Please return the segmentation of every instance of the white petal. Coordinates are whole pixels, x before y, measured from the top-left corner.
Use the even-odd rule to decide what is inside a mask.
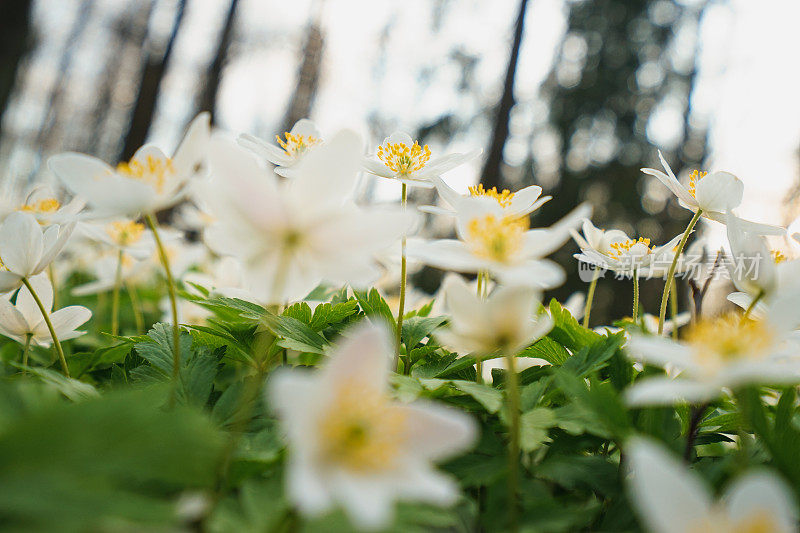
[[[176,150],[173,161],[176,172],[179,176],[189,176],[195,173],[202,168],[207,152],[207,146],[210,135],[210,114],[207,112],[200,112],[193,120],[189,126],[183,140]]]
[[[683,345],[672,340],[661,337],[638,335],[633,335],[626,345],[626,349],[633,358],[651,364],[662,367],[668,364],[674,365],[681,369],[694,370],[697,368],[693,360],[691,349]]]
[[[11,272],[4,271],[0,271],[0,293],[3,293],[11,291],[17,288],[22,284],[20,276]]]
[[[678,197],[681,202],[691,209],[696,210],[697,206],[697,201],[691,194],[675,177],[671,170],[669,175],[655,169],[645,168],[639,169],[644,173],[655,177],[660,181],[674,194]],[[662,158],[662,163],[666,164]]]
[[[742,230],[759,235],[784,235],[786,232],[785,228],[772,225],[759,223],[743,219],[738,219]],[[725,212],[704,211],[703,216],[711,220],[725,224],[727,223],[727,216]]]
[[[388,374],[393,358],[394,351],[392,338],[385,324],[375,324],[366,322],[358,325],[344,333],[345,339],[339,342],[331,351],[329,355],[329,360],[323,371],[326,382],[331,383],[337,383],[345,381],[369,388],[374,387],[381,389],[385,389],[388,383]]]
[[[684,533],[701,524],[710,514],[711,502],[707,489],[674,458],[659,446],[645,439],[636,438],[630,440],[626,448],[631,468],[631,474],[628,480],[629,492],[632,500],[648,528],[655,533]]]
[[[329,141],[305,155],[293,168],[294,177],[290,183],[290,187],[296,198],[301,199],[312,205],[319,205],[340,203],[351,196],[357,180],[357,174],[362,162],[363,142],[358,134],[350,130],[342,130]]]
[[[297,121],[293,126],[290,133],[297,135],[310,136],[320,140],[322,136],[321,133],[314,122],[308,119],[303,118]]]
[[[24,337],[26,334],[31,333],[33,328],[24,317],[9,301],[4,298],[0,298],[0,327],[4,335],[9,336],[11,335]]]
[[[717,171],[697,180],[695,196],[699,207],[705,211],[724,212],[734,209],[740,205],[742,200],[744,188],[743,182],[735,176],[727,172]]]
[[[510,267],[500,267],[490,268],[502,283],[509,285],[514,285],[533,288],[542,290],[554,288],[560,286],[565,281],[566,277],[565,273],[562,267],[551,260],[543,259],[541,260],[530,260],[516,266]]]
[[[392,133],[389,137],[385,139],[383,144],[389,143],[390,144],[404,144],[410,148],[413,144],[413,139],[406,132],[397,131]]]
[[[419,260],[429,265],[446,270],[469,273],[488,267],[488,262],[473,255],[462,241],[450,239],[443,239],[436,241],[409,243],[408,256]]]
[[[31,326],[35,325],[42,321],[42,316],[41,311],[27,288],[23,286],[18,293],[15,305],[22,315]],[[43,273],[32,277],[28,280],[48,313],[52,310],[53,304],[53,290],[52,285],[47,274]]]
[[[286,489],[289,499],[296,504],[303,515],[310,516],[318,516],[327,511],[332,507],[333,502],[331,493],[324,480],[308,461],[304,459],[292,458],[288,462],[286,473]]]
[[[0,257],[9,271],[24,277],[30,276],[34,272],[43,252],[43,237],[40,225],[32,214],[23,212],[16,212],[9,215],[0,227]]]
[[[92,314],[89,309],[81,306],[68,306],[52,313],[50,319],[57,336],[65,338],[75,338],[69,334],[75,331],[78,327],[86,322],[90,319]],[[50,341],[52,340],[46,324],[42,321],[37,325],[35,333],[37,337]]]
[[[788,486],[774,474],[764,471],[749,473],[731,486],[724,499],[727,505],[728,513],[734,523],[739,524],[747,523],[748,518],[752,519],[761,514],[765,517],[771,518],[778,527],[775,533],[796,531],[797,515],[794,499]]]
[[[721,393],[721,389],[707,384],[693,381],[683,378],[653,377],[640,380],[635,383],[625,391],[625,399],[627,404],[632,407],[664,405],[673,405],[677,403],[700,403],[718,397]]]
[[[353,475],[341,474],[334,481],[334,488],[337,500],[341,503],[349,517],[358,529],[372,530],[379,529],[388,525],[393,520],[394,512],[392,488],[377,478],[360,477]]]
[[[289,166],[295,162],[293,158],[289,157],[284,150],[272,144],[268,143],[257,137],[246,134],[241,134],[237,139],[239,145],[272,163],[281,166]]]
[[[451,207],[455,207],[463,197],[446,183],[444,180],[439,177],[432,178],[432,180],[436,187],[439,194]]]
[[[44,233],[44,249],[40,259],[35,268],[32,274],[37,274],[43,271],[58,255],[66,245],[70,238],[76,226],[76,222],[72,222],[65,226],[59,226],[57,231],[51,231],[56,226],[52,226]],[[57,238],[53,238],[57,235]]]
[[[592,209],[589,204],[584,203],[574,209],[561,219],[548,228],[531,230],[527,232],[524,247],[524,252],[527,257],[535,257],[539,258],[548,255],[562,246],[570,237],[570,232],[583,223],[583,221],[591,215]]]
[[[410,404],[396,407],[407,414],[408,427],[406,436],[407,444],[405,451],[417,457],[437,461],[451,457],[464,451],[474,443],[478,434],[478,429],[473,419],[464,413],[451,408],[446,408],[431,402],[418,401]]]
[[[361,162],[363,170],[372,174],[376,175],[380,177],[389,178],[394,178],[397,174],[394,172],[381,162],[370,159],[364,158]]]

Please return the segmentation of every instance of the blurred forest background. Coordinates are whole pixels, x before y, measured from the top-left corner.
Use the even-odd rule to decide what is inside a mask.
[[[209,110],[219,128],[271,138],[304,116],[314,119],[327,134],[347,125],[365,132],[373,146],[395,129],[405,129],[439,152],[484,147],[483,158],[444,177],[458,190],[476,182],[511,189],[536,183],[555,198],[533,217],[533,226],[550,224],[584,199],[595,205],[594,223],[663,242],[683,230],[688,218],[663,186],[638,172],[641,166],[657,166],[656,148],[661,148],[677,172],[719,166],[742,176],[750,193],[740,213],[763,221],[786,224],[797,216],[797,148],[800,142],[799,68],[800,37],[793,26],[800,17],[800,2],[732,0],[417,0],[399,3],[364,0],[297,0],[290,3],[270,0],[3,0],[0,15],[0,174],[4,187],[24,187],[32,182],[50,180],[44,164],[49,155],[66,149],[87,152],[112,163],[129,157],[146,140],[173,150],[188,121],[200,110]],[[629,313],[629,283],[611,281],[599,284],[595,309],[597,319]],[[573,243],[556,256],[569,272],[569,283],[553,294],[562,298],[586,287],[578,280]],[[393,202],[400,194],[393,183],[366,180],[362,197]],[[660,282],[650,281],[643,288],[644,307],[653,311],[660,294]],[[416,275],[417,284],[430,291],[436,288],[437,274],[427,270]],[[425,232],[442,236],[452,229],[432,220]],[[423,190],[413,200],[425,203],[434,198]]]

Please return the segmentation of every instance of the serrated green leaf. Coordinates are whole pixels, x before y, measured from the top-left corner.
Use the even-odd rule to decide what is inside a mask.
[[[549,441],[548,436],[548,429],[556,425],[556,418],[554,412],[550,409],[542,407],[538,407],[523,413],[520,418],[520,448],[525,452],[531,452],[538,448],[544,443]]]
[[[451,380],[450,383],[457,389],[469,395],[479,403],[490,413],[497,413],[503,404],[503,394],[498,390],[490,386],[473,382],[460,380]]]

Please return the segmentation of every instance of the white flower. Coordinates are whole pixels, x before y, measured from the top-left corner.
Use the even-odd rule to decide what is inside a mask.
[[[499,205],[493,207],[487,212],[488,205],[463,204],[458,214],[456,227],[459,240],[447,239],[409,244],[408,254],[434,267],[466,273],[476,273],[482,270],[489,271],[501,284],[522,285],[543,289],[555,287],[562,283],[565,276],[562,268],[553,262],[542,258],[556,250],[569,238],[571,230],[592,212],[587,204],[581,205],[549,228],[529,229],[527,217],[518,218],[505,216]]]
[[[635,271],[638,277],[651,277],[666,274],[674,258],[676,248],[683,235],[678,235],[662,246],[651,246],[648,238],[630,239],[623,232],[616,230],[604,232],[600,240],[600,246],[596,249],[591,247],[588,242],[580,238],[578,234],[573,232],[573,237],[582,249],[582,253],[574,255],[577,259],[583,262],[595,265],[622,275],[632,276]],[[615,239],[609,242],[608,238]],[[607,247],[607,251],[601,251]]]
[[[43,346],[50,346],[52,338],[39,308],[27,287],[22,287],[17,294],[15,303],[11,304],[7,298],[0,298],[0,334],[10,338],[20,343],[25,343],[26,336],[30,335],[31,342]],[[90,319],[92,314],[90,310],[81,306],[69,306],[50,313],[53,306],[53,287],[45,273],[30,277],[30,283],[48,313],[56,334],[60,341],[76,338],[83,335],[86,331],[75,331],[78,327]]]
[[[144,224],[127,219],[118,219],[113,221],[98,223],[97,222],[81,224],[78,233],[94,242],[99,242],[124,253],[136,259],[144,259],[150,256],[155,252],[156,246],[152,233]],[[165,231],[161,231],[162,238],[167,241],[176,237],[171,234],[169,239],[164,235]]]
[[[504,286],[497,289],[484,300],[460,277],[449,277],[446,282],[443,295],[451,318],[447,326],[436,331],[436,337],[445,346],[461,355],[472,354],[479,356],[516,354],[549,332],[553,325],[552,320],[548,314],[541,312],[541,296],[539,292],[529,287]]]
[[[274,173],[263,170],[249,154],[221,139],[212,140],[209,149],[209,160],[215,181],[210,183],[203,196],[219,222],[205,232],[206,243],[216,252],[236,257],[243,263],[245,284],[263,303],[278,304],[302,298],[322,281],[353,283],[363,287],[381,275],[373,259],[376,254],[390,246],[409,230],[415,218],[413,214],[396,209],[361,209],[351,201],[362,154],[362,142],[355,132],[343,131],[312,152],[293,168],[295,173],[292,179],[279,181]]]
[[[0,226],[0,260],[2,264],[0,268],[0,293],[14,290],[22,284],[22,278],[29,278],[42,272],[55,258],[66,244],[75,226],[74,222],[64,227],[52,225],[43,230],[36,218],[32,214],[25,212],[16,212],[9,215]]]
[[[641,168],[642,173],[654,176],[678,197],[681,206],[695,213],[701,208],[703,217],[723,223],[727,220],[726,213],[740,205],[742,200],[744,187],[742,181],[733,174],[722,171],[717,171],[709,174],[695,170],[690,176],[689,188],[680,183],[659,150],[659,158],[667,174],[656,169],[648,168]],[[786,231],[782,228],[775,226],[742,220],[742,225],[747,231],[767,235],[780,235]]]
[[[512,193],[506,189],[498,192],[495,186],[487,190],[480,184],[468,188],[469,194],[461,195],[444,182],[440,177],[434,177],[432,180],[440,196],[449,208],[444,208],[436,206],[420,206],[419,209],[424,212],[443,215],[456,216],[460,206],[472,199],[482,199],[477,202],[486,202],[490,207],[497,203],[503,210],[504,216],[519,217],[528,215],[539,208],[552,198],[551,196],[541,197],[542,188],[535,185],[529,186]]]
[[[146,145],[138,149],[130,161],[121,163],[115,168],[92,156],[71,152],[55,155],[48,160],[49,169],[75,194],[85,199],[88,205],[97,217],[134,215],[140,213],[151,213],[174,205],[186,195],[191,179],[202,171],[209,133],[209,114],[201,113],[191,123],[183,140],[172,158],[167,158],[161,150],[153,145]]]
[[[727,231],[731,249],[733,264],[728,266],[730,277],[738,291],[729,295],[728,300],[746,309],[749,308],[755,298],[760,299],[750,316],[760,317],[764,314],[766,305],[774,295],[800,289],[800,259],[789,260],[780,252],[770,251],[763,237],[743,230],[739,218],[731,214],[728,219]]]
[[[749,473],[735,482],[720,500],[714,501],[712,494],[697,476],[690,472],[661,446],[642,438],[630,439],[626,447],[631,473],[627,479],[630,495],[647,530],[656,533],[684,533],[688,532],[725,533],[756,531],[775,533],[788,533],[796,531],[796,511],[791,491],[779,477],[765,471]]]
[[[635,405],[671,404],[677,401],[699,403],[719,397],[725,388],[733,388],[746,384],[789,384],[800,383],[800,359],[796,358],[797,347],[792,341],[792,332],[800,322],[800,310],[797,305],[798,292],[773,301],[764,320],[759,321],[743,320],[738,312],[703,321],[687,330],[684,340],[677,342],[664,337],[633,335],[625,347],[632,357],[646,363],[677,370],[681,373],[676,378],[656,377],[639,380],[626,392],[628,404]]]
[[[377,159],[368,158],[363,160],[363,168],[368,172],[377,176],[397,180],[403,183],[426,188],[430,188],[434,186],[433,178],[439,177],[444,173],[480,155],[481,150],[474,150],[464,154],[456,153],[431,159],[431,151],[428,145],[421,146],[407,134],[402,132],[396,132],[386,139],[377,151]]]
[[[307,119],[302,119],[295,123],[290,132],[284,133],[285,140],[276,135],[278,145],[272,144],[252,135],[244,134],[239,136],[238,141],[240,145],[260,157],[265,159],[276,166],[275,172],[286,177],[292,174],[289,170],[307,154],[322,143],[322,136],[315,123]]]
[[[460,412],[422,401],[405,404],[393,401],[389,396],[388,379],[394,352],[390,334],[385,328],[363,322],[333,349],[326,364],[316,372],[280,368],[268,382],[268,401],[284,423],[290,448],[286,483],[288,496],[304,515],[319,515],[337,504],[342,506],[356,526],[363,528],[379,528],[391,523],[394,500],[416,500],[439,505],[453,504],[459,494],[456,483],[433,469],[431,463],[455,455],[470,446],[476,437],[476,426],[468,416]]]
[[[78,196],[64,204],[48,185],[37,185],[21,198],[12,193],[5,192],[0,200],[0,221],[4,220],[11,212],[21,211],[33,214],[40,223],[45,225],[54,224],[62,224],[74,221],[78,213],[83,209],[85,202]]]

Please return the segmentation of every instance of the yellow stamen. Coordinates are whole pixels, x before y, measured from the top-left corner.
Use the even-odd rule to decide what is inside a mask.
[[[646,238],[640,238],[635,240],[630,240],[619,242],[614,242],[610,243],[611,250],[610,255],[618,258],[629,252],[634,245],[643,244],[647,249],[647,254],[651,253],[655,250],[655,246],[650,247],[650,239]]]
[[[785,254],[778,250],[772,250],[771,254],[773,261],[777,264],[787,261],[787,257]]]
[[[695,196],[696,190],[696,186],[698,181],[706,176],[708,172],[693,170],[689,178],[689,185],[688,189],[692,196]]]
[[[420,146],[416,140],[410,148],[404,143],[387,143],[379,147],[377,153],[378,158],[392,171],[402,175],[408,175],[424,168],[431,156],[431,152],[428,145]]]
[[[686,341],[692,348],[698,363],[705,369],[714,372],[726,364],[739,360],[761,358],[773,342],[773,333],[768,326],[762,321],[747,320],[743,322],[737,312],[702,321],[690,328],[686,335]]]
[[[524,242],[524,236],[529,227],[528,217],[518,218],[506,216],[499,219],[492,214],[470,220],[467,228],[470,245],[476,255],[501,262],[507,262],[520,251]]]
[[[393,468],[403,446],[403,439],[407,426],[406,414],[400,409],[392,406],[387,396],[378,390],[365,390],[363,386],[351,383],[341,383],[328,407],[318,420],[321,458],[325,461],[334,463],[360,472],[374,472]]]
[[[470,186],[469,190],[471,197],[489,197],[494,199],[503,207],[509,207],[514,196],[507,188],[498,193],[497,188],[493,187],[490,189],[485,189],[481,183],[476,186]]]
[[[286,140],[284,141],[280,136],[276,136],[278,144],[283,148],[287,155],[293,158],[303,154],[308,149],[322,142],[320,139],[310,135],[301,135],[293,134],[285,131],[284,136]]]
[[[172,160],[168,158],[161,159],[151,156],[147,156],[143,162],[136,159],[132,159],[128,162],[122,162],[117,165],[116,171],[119,173],[128,177],[141,180],[155,188],[158,193],[163,192],[166,179],[175,173],[175,171]]]
[[[109,224],[107,228],[107,232],[117,245],[122,246],[128,246],[139,241],[144,231],[144,225],[142,224],[131,221],[117,221]]]
[[[58,210],[61,206],[60,202],[54,198],[48,198],[30,204],[26,204],[19,207],[20,211],[35,213],[52,213]]]

